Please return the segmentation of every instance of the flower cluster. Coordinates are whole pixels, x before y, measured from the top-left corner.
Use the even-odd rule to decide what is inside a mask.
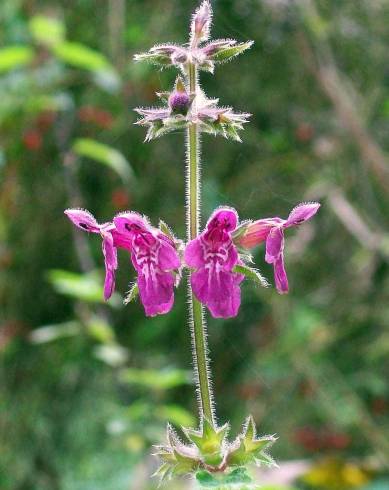
[[[69,209],[64,212],[75,225],[85,231],[100,234],[102,238],[106,273],[104,289],[104,296],[106,300],[111,296],[115,286],[115,272],[118,266],[117,255],[117,248],[124,248],[130,253],[131,261],[137,274],[137,284],[140,299],[148,316],[167,313],[171,310],[174,300],[174,288],[179,283],[181,268],[186,267],[190,269],[192,290],[198,300],[207,307],[214,318],[230,318],[238,315],[241,299],[240,283],[247,277],[251,277],[255,270],[245,264],[249,250],[265,241],[266,245],[265,261],[274,267],[275,284],[279,293],[288,293],[288,282],[284,264],[284,229],[297,226],[311,218],[317,211],[320,205],[316,203],[303,203],[293,209],[286,220],[277,217],[245,222],[239,225],[237,212],[232,208],[220,207],[211,215],[203,232],[196,238],[187,244],[182,257],[181,250],[182,242],[174,238],[166,227],[155,228],[150,225],[148,219],[135,212],[126,212],[115,216],[112,222],[99,224],[89,212],[81,209]]]
[[[190,310],[195,375],[199,396],[200,430],[183,429],[187,442],[183,443],[172,428],[168,427],[167,444],[156,448],[162,464],[155,474],[163,480],[182,474],[196,474],[197,481],[204,487],[229,487],[243,482],[245,489],[251,480],[244,467],[248,464],[274,464],[267,451],[275,440],[274,436],[257,437],[255,424],[251,416],[247,420],[240,435],[232,441],[227,440],[229,425],[217,426],[207,359],[206,331],[200,303],[205,306],[214,318],[232,318],[238,314],[241,302],[241,287],[244,280],[249,279],[262,286],[269,285],[258,270],[252,267],[251,249],[265,242],[265,262],[273,266],[275,285],[280,294],[288,293],[289,288],[284,259],[285,231],[301,224],[313,217],[321,205],[317,203],[302,203],[295,207],[286,219],[275,217],[240,222],[235,209],[225,206],[217,208],[210,216],[203,231],[198,234],[200,181],[199,132],[208,133],[240,141],[239,133],[251,114],[235,112],[231,107],[219,107],[219,100],[207,97],[201,89],[198,74],[199,70],[213,72],[215,65],[229,60],[251,47],[252,42],[239,43],[231,39],[209,41],[212,13],[209,0],[203,0],[191,19],[189,42],[185,45],[163,44],[152,47],[148,52],[136,56],[135,60],[150,62],[160,67],[177,67],[181,72],[172,91],[157,94],[163,103],[161,107],[137,108],[136,112],[142,117],[136,123],[147,128],[146,142],[173,131],[186,130],[188,140],[186,175],[188,188],[187,217],[189,239],[187,243],[175,238],[169,227],[161,221],[158,228],[152,226],[147,218],[133,211],[121,213],[108,223],[99,224],[89,212],[79,209],[70,209],[64,212],[76,226],[85,231],[101,234],[106,273],[103,296],[108,299],[114,291],[116,271],[118,267],[117,248],[128,250],[137,277],[124,302],[128,303],[138,295],[147,316],[166,314],[172,309],[174,301],[174,288],[179,285],[183,268],[187,270],[191,288]]]

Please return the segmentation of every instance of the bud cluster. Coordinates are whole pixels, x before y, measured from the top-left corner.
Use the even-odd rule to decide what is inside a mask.
[[[199,481],[209,478],[228,483],[233,474],[233,483],[238,483],[237,478],[238,473],[245,483],[251,481],[246,472],[242,471],[242,467],[248,464],[253,463],[257,465],[264,464],[271,466],[275,464],[273,459],[266,452],[277,439],[272,435],[257,437],[255,424],[253,419],[250,415],[246,421],[241,432],[233,442],[229,442],[227,438],[230,428],[228,423],[220,427],[216,427],[204,417],[199,431],[186,428],[182,428],[188,442],[183,444],[174,429],[169,425],[167,429],[167,444],[162,446],[156,446],[156,454],[163,462],[155,474],[162,481],[169,479],[174,476],[195,472]]]
[[[213,73],[215,65],[228,61],[251,47],[252,41],[240,43],[232,39],[224,39],[207,42],[209,38],[212,16],[211,4],[205,0],[195,12],[192,19],[190,33],[190,42],[186,45],[178,45],[170,43],[153,46],[147,53],[135,55],[135,60],[149,62],[161,68],[173,66],[181,70],[184,78],[178,77],[171,93],[162,93],[156,94],[167,104],[162,107],[135,109],[141,117],[136,123],[148,127],[145,140],[149,141],[173,131],[183,130],[191,124],[197,124],[200,131],[229,138],[241,142],[238,132],[243,129],[243,124],[247,122],[250,114],[236,112],[230,107],[218,107],[218,99],[208,99],[199,88],[195,93],[189,93],[188,82],[190,66]]]

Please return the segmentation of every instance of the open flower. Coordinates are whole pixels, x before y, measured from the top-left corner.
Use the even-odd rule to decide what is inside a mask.
[[[131,256],[132,263],[138,274],[137,282],[141,301],[144,307],[147,316],[153,316],[169,312],[173,306],[174,298],[175,273],[180,267],[180,259],[172,241],[169,237],[150,225],[145,217],[133,212],[121,213],[114,218],[114,226],[119,235],[126,237],[130,244]]]
[[[261,219],[247,224],[244,233],[239,235],[235,241],[238,246],[249,249],[265,241],[266,241],[266,252],[265,259],[267,263],[273,264],[275,281],[277,290],[281,295],[289,291],[288,281],[284,265],[284,230],[290,227],[297,226],[308,220],[315,215],[321,205],[318,203],[302,203],[295,207],[291,212],[286,220],[282,219],[278,217]]]
[[[219,208],[211,216],[204,231],[196,238],[188,243],[185,250],[185,263],[196,270],[191,274],[191,285],[194,294],[199,301],[207,306],[213,317],[218,318],[227,318],[237,316],[240,304],[240,284],[245,277],[241,274],[233,272],[234,267],[239,263],[238,253],[231,236],[237,225],[238,219],[236,211],[230,208]]]
[[[116,232],[112,223],[98,224],[92,214],[85,210],[81,209],[68,209],[64,212],[70,220],[79,228],[85,231],[93,233],[99,233],[103,240],[102,245],[103,255],[104,253],[106,275],[104,285],[104,297],[107,301],[111,296],[115,287],[115,272],[118,266],[117,257],[117,252],[116,248],[119,246],[125,247],[127,241]]]

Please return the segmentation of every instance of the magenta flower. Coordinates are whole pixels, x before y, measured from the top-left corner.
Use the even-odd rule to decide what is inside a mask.
[[[100,234],[103,240],[103,252],[105,260],[105,267],[106,273],[104,287],[104,297],[107,301],[114,291],[115,283],[115,273],[118,266],[117,255],[117,248],[127,249],[131,254],[131,260],[138,274],[137,280],[140,298],[147,316],[153,316],[160,314],[167,313],[172,307],[174,300],[173,288],[175,283],[175,276],[174,271],[180,268],[180,260],[172,240],[159,230],[150,226],[145,218],[135,213],[130,212],[121,214],[114,218],[114,223],[110,222],[100,225],[88,211],[80,209],[69,209],[64,212],[76,226],[85,231]]]
[[[150,225],[145,217],[133,212],[121,213],[114,218],[114,226],[119,235],[126,237],[130,244],[131,256],[132,263],[138,274],[137,282],[141,301],[144,307],[147,316],[153,316],[169,312],[173,306],[174,298],[175,273],[180,267],[180,259],[172,241],[169,237]]]
[[[230,208],[218,208],[211,216],[204,231],[196,238],[188,243],[185,250],[185,263],[196,270],[191,274],[191,285],[194,294],[199,301],[207,306],[213,317],[218,318],[236,317],[240,304],[240,284],[245,277],[241,274],[233,272],[234,267],[240,262],[237,250],[233,243],[231,235],[238,223],[238,216],[235,210]]]
[[[115,232],[114,227],[111,223],[98,224],[92,214],[85,210],[81,209],[68,209],[64,212],[68,217],[76,226],[85,231],[93,233],[99,233],[103,240],[102,247],[105,260],[105,267],[106,273],[104,287],[104,297],[107,301],[111,296],[115,287],[115,272],[118,266],[116,248],[118,244],[119,235]],[[123,239],[121,243],[125,243]]]
[[[284,265],[284,229],[299,225],[313,217],[320,207],[320,203],[302,203],[295,207],[291,212],[286,220],[284,220],[278,217],[272,218],[261,219],[248,224],[245,232],[235,240],[235,244],[248,249],[253,247],[266,240],[266,252],[265,259],[267,263],[273,264],[275,281],[277,290],[281,295],[287,293],[289,289],[287,276]]]

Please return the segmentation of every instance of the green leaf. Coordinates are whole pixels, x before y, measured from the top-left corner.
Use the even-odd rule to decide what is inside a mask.
[[[164,233],[167,236],[174,242],[176,239],[171,229],[163,220],[159,220],[159,228],[163,234]]]
[[[78,138],[73,145],[73,150],[78,156],[86,157],[111,168],[121,177],[123,181],[128,181],[133,175],[131,167],[129,163],[123,155],[117,150],[109,146],[88,138]]]
[[[176,426],[191,425],[195,424],[195,418],[190,412],[178,405],[170,404],[156,407],[155,414],[156,417],[164,422],[168,421]]]
[[[204,470],[201,470],[196,473],[196,478],[199,483],[204,487],[216,487],[223,488],[226,484],[228,489],[230,485],[234,485],[233,489],[240,488],[235,486],[238,484],[244,484],[252,482],[251,477],[247,474],[247,470],[243,467],[233,469],[230,473],[226,474],[210,473]]]
[[[129,291],[126,295],[123,302],[126,305],[135,300],[136,300],[139,294],[139,288],[137,283],[134,283],[131,287]]]
[[[226,62],[237,56],[242,53],[248,49],[253,45],[253,41],[248,41],[248,42],[236,44],[232,46],[224,48],[219,49],[213,54],[209,56],[209,60],[210,59],[215,62]]]
[[[94,352],[95,357],[102,361],[108,365],[117,368],[123,366],[128,360],[128,353],[127,349],[123,347],[118,344],[113,343],[111,344],[105,344],[99,345],[95,347]]]
[[[128,368],[130,369],[123,370],[121,374],[121,381],[133,385],[139,385],[150,389],[161,390],[165,390],[192,383],[192,376],[190,372],[185,370],[175,369],[154,370],[150,369],[142,369]]]
[[[35,40],[40,43],[44,45],[51,46],[55,45],[64,41],[65,37],[66,31],[64,23],[59,20],[55,18],[42,15],[36,15],[31,18],[29,22],[29,28],[32,35]]]
[[[46,325],[33,330],[29,336],[30,341],[35,344],[40,344],[54,341],[60,339],[76,335],[80,333],[82,328],[80,323],[76,321],[71,321],[67,322],[57,324]]]
[[[0,49],[0,73],[4,73],[13,69],[27,65],[33,60],[35,54],[33,49],[28,46],[17,45],[19,46],[10,46]]]
[[[233,272],[239,273],[244,275],[250,280],[263,287],[268,287],[269,285],[266,279],[262,276],[258,270],[250,267],[246,265],[236,265],[233,270]]]
[[[53,46],[53,52],[59,59],[72,66],[94,72],[102,70],[114,70],[104,55],[82,44],[74,42],[64,41],[58,43]]]
[[[101,317],[94,316],[88,321],[86,326],[89,334],[95,339],[100,342],[104,344],[110,344],[114,342],[115,338],[115,334],[112,327]]]
[[[47,275],[49,281],[57,292],[62,295],[69,296],[84,301],[94,303],[104,303],[103,294],[103,287],[100,275],[95,272],[87,274],[79,274],[63,270],[50,270]],[[117,294],[114,294],[109,302],[112,306],[116,306],[120,305]]]

